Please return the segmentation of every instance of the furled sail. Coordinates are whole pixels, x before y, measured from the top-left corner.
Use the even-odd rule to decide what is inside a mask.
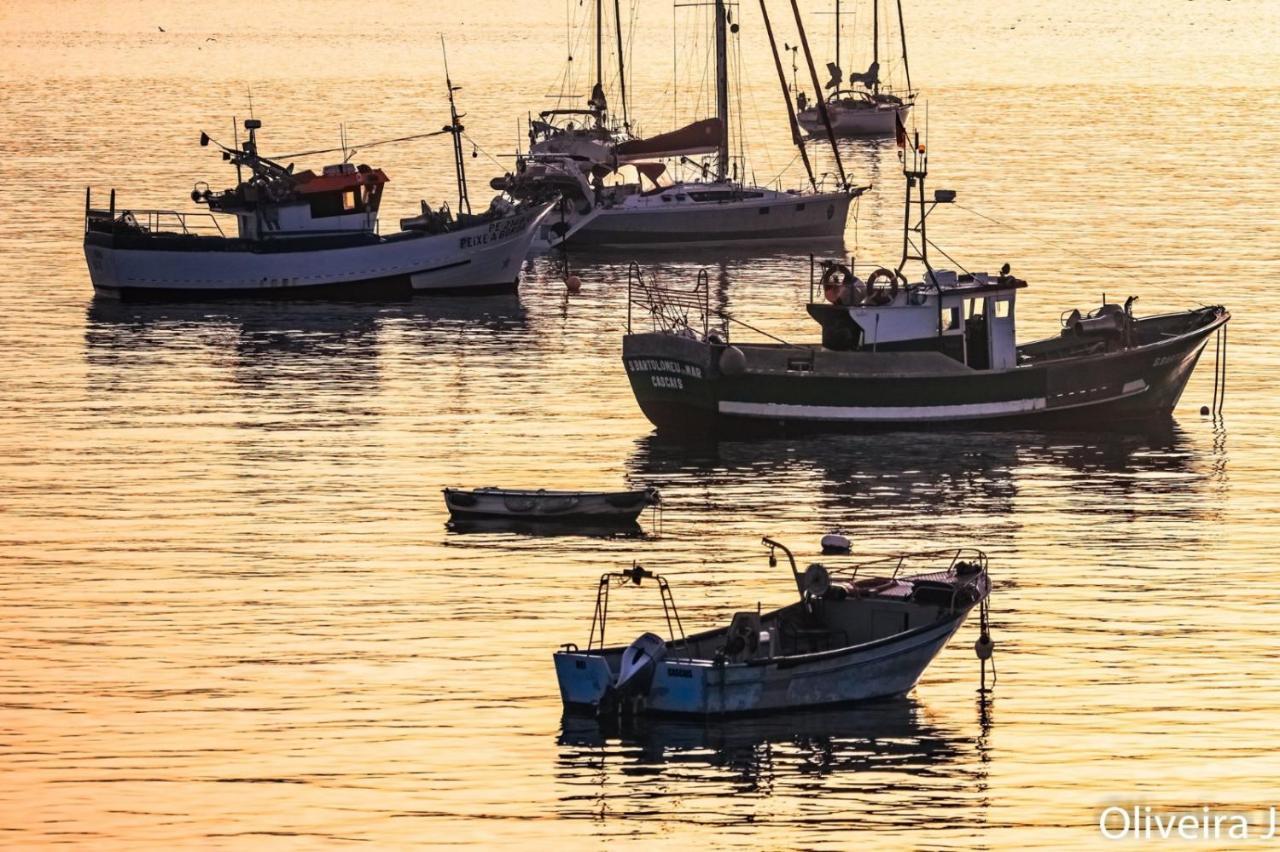
[[[723,123],[716,117],[695,122],[677,130],[647,138],[627,141],[616,145],[615,154],[619,164],[673,157],[713,153],[717,151],[724,135]]]
[[[878,62],[872,62],[867,71],[863,74],[851,73],[850,78],[850,84],[855,85],[860,83],[867,88],[872,88],[880,82],[879,77],[879,69],[880,67]]]
[[[833,62],[828,62],[827,67],[830,77],[829,81],[825,85],[825,89],[832,89],[839,88],[842,82],[843,74],[839,66]]]

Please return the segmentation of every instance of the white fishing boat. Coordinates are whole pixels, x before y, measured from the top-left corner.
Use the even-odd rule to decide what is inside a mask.
[[[830,90],[824,99],[832,134],[839,137],[886,136],[895,134],[897,126],[906,126],[907,116],[917,96],[911,84],[901,0],[897,0],[898,26],[901,44],[901,67],[905,80],[905,90],[896,90],[882,79],[880,56],[881,27],[880,0],[872,0],[871,62],[866,72],[849,74],[847,88],[841,66],[841,1],[835,0],[835,60],[826,64],[830,77],[823,90]],[[797,95],[798,122],[809,134],[820,135],[827,131],[818,103],[809,103],[806,93],[800,91]]]
[[[558,212],[547,219],[535,247],[545,249],[558,244],[593,247],[667,247],[683,245],[842,239],[851,201],[867,189],[850,185],[835,150],[839,175],[836,186],[824,185],[814,175],[793,115],[793,139],[800,149],[809,180],[808,188],[783,189],[752,185],[740,179],[730,156],[729,35],[736,32],[725,0],[714,0],[715,84],[716,114],[667,133],[644,138],[631,138],[624,91],[622,128],[608,123],[599,62],[589,110],[548,110],[531,127],[529,155],[518,159],[515,171],[492,181],[493,188],[532,201],[563,198]],[[693,178],[672,178],[673,168],[693,170]],[[712,156],[710,165],[692,160],[696,156]],[[579,124],[572,123],[574,113],[581,113]],[[597,57],[601,34],[597,28]]]
[[[831,568],[816,563],[800,572],[789,549],[766,537],[771,565],[776,565],[775,548],[786,555],[801,599],[769,613],[757,609],[736,613],[727,627],[686,636],[667,581],[642,567],[601,575],[587,647],[567,644],[553,656],[562,700],[566,708],[606,713],[619,711],[702,716],[804,709],[902,695],[911,690],[975,607],[980,609],[983,627],[976,649],[984,664],[992,648],[987,627],[987,602],[991,589],[985,553],[970,549],[899,556],[846,568]],[[663,604],[668,639],[646,631],[625,647],[605,645],[610,590],[615,586],[640,585],[654,581]],[[923,563],[930,567],[921,573],[906,574],[903,569]]]
[[[528,490],[487,487],[473,490],[447,488],[443,490],[446,505],[453,520],[528,520],[544,522],[573,522],[589,524],[633,523],[645,509],[660,504],[660,495],[656,488],[611,492],[552,490]]]
[[[247,140],[233,148],[215,144],[237,171],[237,186],[216,192],[201,181],[190,194],[193,201],[208,207],[207,214],[117,207],[114,189],[107,209],[94,209],[90,192],[86,192],[84,249],[95,292],[124,299],[335,296],[352,297],[406,296],[416,292],[469,293],[514,291],[531,241],[551,206],[549,202],[512,202],[498,197],[482,213],[472,213],[466,187],[460,138],[462,131],[449,83],[452,123],[442,130],[410,138],[450,134],[454,139],[459,195],[458,211],[429,209],[424,201],[420,215],[400,220],[401,231],[387,235],[379,234],[379,207],[387,176],[381,169],[344,162],[316,172],[281,163],[297,155],[269,158],[259,153],[257,135],[262,122],[246,119]],[[235,235],[227,235],[216,213],[235,218]],[[201,133],[202,146],[214,141]]]

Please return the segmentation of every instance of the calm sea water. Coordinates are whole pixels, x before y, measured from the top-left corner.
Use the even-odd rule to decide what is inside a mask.
[[[1271,2],[1095,2],[907,4],[913,78],[925,91],[934,186],[957,188],[962,206],[931,218],[930,235],[970,269],[1009,263],[1032,284],[1019,311],[1024,338],[1055,334],[1060,311],[1134,293],[1145,312],[1224,302],[1233,311],[1226,416],[1218,423],[1197,414],[1212,396],[1212,364],[1203,362],[1169,428],[1152,435],[888,435],[680,447],[658,442],[633,402],[619,359],[628,256],[571,257],[585,290],[566,298],[557,259],[532,261],[519,296],[380,304],[244,304],[132,307],[93,300],[80,247],[84,185],[119,189],[121,206],[182,207],[194,180],[229,181],[224,165],[195,143],[201,128],[226,141],[251,92],[267,151],[336,145],[340,123],[357,142],[432,129],[446,119],[438,34],[444,32],[476,156],[468,160],[477,197],[516,144],[518,118],[552,103],[578,3],[259,3],[102,5],[11,0],[0,11],[0,589],[0,844],[96,847],[410,845],[610,847],[1086,846],[1098,842],[1097,813],[1110,803],[1257,809],[1280,801],[1273,741],[1280,695],[1273,547],[1278,487],[1272,293],[1279,275],[1280,9]],[[808,556],[831,528],[847,530],[861,555],[966,544],[991,554],[999,684],[981,705],[970,625],[908,698],[860,709],[735,724],[644,723],[619,730],[562,717],[549,655],[559,643],[585,640],[597,575],[639,561],[670,576],[687,626],[711,627],[751,604],[780,605],[794,593],[785,570],[768,568],[758,537],[772,533]],[[661,486],[667,510],[640,538],[448,532],[440,487],[494,484],[558,487]],[[725,310],[784,338],[812,339],[805,252],[640,257],[673,284],[708,267]],[[644,3],[629,54],[636,120],[657,133],[698,102],[696,20]],[[742,6],[743,125],[756,178],[771,180],[792,161],[757,9]],[[891,144],[847,144],[849,169],[878,187],[861,201],[845,243],[863,264],[896,259],[901,180]],[[447,145],[438,140],[360,154],[390,173],[386,221],[453,194]],[[639,593],[617,612],[619,639],[650,626],[656,601]],[[792,41],[784,4],[771,4],[779,37]],[[829,17],[812,17],[814,46],[828,44]],[[673,55],[681,61],[685,89],[670,86]]]

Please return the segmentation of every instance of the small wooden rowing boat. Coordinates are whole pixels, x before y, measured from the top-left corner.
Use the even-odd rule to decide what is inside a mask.
[[[453,520],[493,519],[574,522],[597,524],[634,522],[645,508],[660,503],[659,491],[653,487],[636,490],[612,492],[537,490],[524,490],[487,487],[471,490],[445,488],[442,493]]]

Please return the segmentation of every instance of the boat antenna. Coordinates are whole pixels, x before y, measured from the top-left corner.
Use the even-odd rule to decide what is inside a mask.
[[[804,164],[811,187],[816,191],[817,187],[815,177],[799,127],[794,108],[788,91],[783,67],[773,34],[765,0],[760,0],[760,6],[768,39],[772,52],[789,118],[793,142],[797,147]]]
[[[815,99],[818,110],[823,121],[832,150],[839,175],[841,188],[848,190],[850,185],[844,169],[840,153],[825,100],[821,95],[822,89],[809,46],[800,11],[796,0],[790,0],[799,33],[801,46],[806,56],[806,60],[815,90]]]
[[[250,111],[250,118],[253,119],[254,117],[253,102],[251,84],[247,84],[246,87],[249,107]]]
[[[240,150],[240,143],[238,135],[238,130],[239,130],[236,118],[233,114],[233,135],[236,149]],[[243,183],[242,171],[240,162],[237,158],[236,164],[237,178],[237,185]]]
[[[462,146],[462,133],[464,128],[460,121],[461,117],[457,111],[454,92],[461,89],[452,84],[447,63],[447,51],[442,33],[440,37],[449,98],[451,123],[443,129],[453,135],[455,167],[459,201],[458,211],[459,215],[471,213],[465,171],[465,163]]]

